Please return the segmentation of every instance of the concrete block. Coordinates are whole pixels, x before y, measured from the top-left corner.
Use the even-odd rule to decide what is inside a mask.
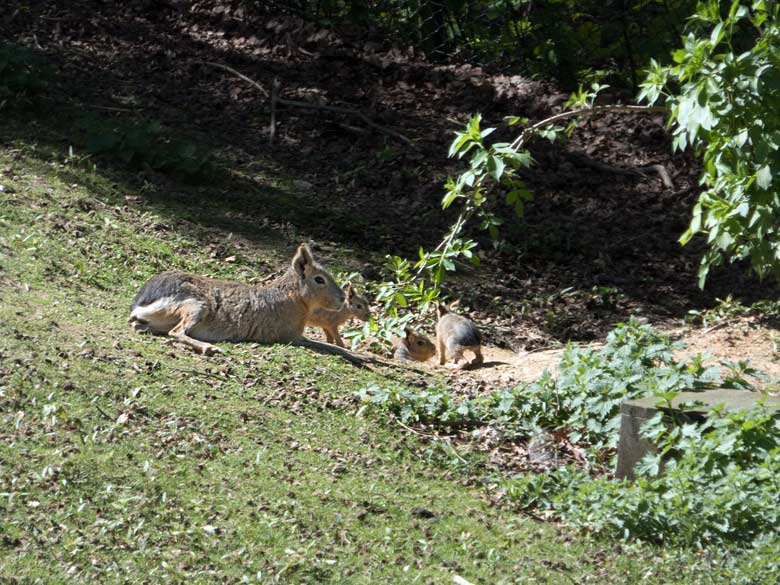
[[[741,410],[751,408],[764,396],[760,393],[741,390],[715,389],[702,392],[683,392],[671,401],[671,407],[653,396],[625,402],[621,405],[621,420],[616,477],[620,479],[634,479],[634,467],[648,452],[652,452],[656,447],[649,441],[641,437],[640,431],[644,423],[654,417],[660,410],[671,424],[674,419],[681,422],[703,421],[712,409],[723,403],[725,410]],[[780,408],[780,396],[769,396],[765,404],[771,408]],[[680,407],[683,402],[693,406]]]

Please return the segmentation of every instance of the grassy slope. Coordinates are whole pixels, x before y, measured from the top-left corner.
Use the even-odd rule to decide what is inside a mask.
[[[173,581],[303,583],[448,583],[455,572],[476,583],[547,582],[672,582],[681,580],[680,565],[694,558],[649,547],[621,547],[485,505],[479,489],[464,486],[441,453],[396,429],[356,415],[350,393],[380,376],[351,368],[335,358],[315,355],[297,348],[223,344],[226,355],[204,359],[158,338],[131,335],[126,323],[129,301],[143,280],[162,268],[176,267],[228,277],[251,278],[261,275],[260,261],[275,266],[291,247],[263,228],[244,234],[257,244],[235,263],[215,262],[204,247],[216,234],[173,219],[183,208],[149,204],[152,186],[134,187],[135,178],[60,164],[65,153],[11,140],[21,129],[0,129],[0,246],[0,580],[39,580],[44,583]],[[689,574],[685,581],[715,581],[715,574]],[[216,208],[192,211],[194,221],[219,212]],[[226,232],[216,232],[219,241],[228,242]]]

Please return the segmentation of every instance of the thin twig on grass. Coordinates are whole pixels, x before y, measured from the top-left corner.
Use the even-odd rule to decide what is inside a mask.
[[[468,461],[461,456],[455,449],[450,440],[456,437],[453,435],[436,435],[424,433],[416,430],[403,423],[401,420],[394,416],[393,419],[404,429],[414,434],[427,439],[435,441],[439,441],[446,445],[455,457],[465,465],[469,465]]]
[[[94,403],[94,404],[98,412],[105,418],[111,422],[115,422],[115,418],[113,418],[107,413],[103,410],[97,402]]]
[[[441,435],[425,433],[408,426],[395,416],[392,417],[397,423],[400,426],[406,430],[418,436],[429,439],[434,440],[449,440],[455,437],[455,435]]]

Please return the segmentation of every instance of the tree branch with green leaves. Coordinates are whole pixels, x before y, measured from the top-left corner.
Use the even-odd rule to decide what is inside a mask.
[[[685,245],[697,234],[704,236],[708,245],[699,266],[699,284],[703,287],[711,268],[729,262],[748,260],[753,271],[760,277],[780,277],[780,184],[777,179],[780,168],[780,77],[780,7],[775,1],[757,0],[748,5],[735,0],[725,13],[720,1],[703,2],[690,20],[691,31],[683,39],[683,47],[673,53],[674,66],[662,66],[653,60],[639,97],[651,104],[662,103],[670,110],[674,149],[692,148],[701,158],[703,165],[702,183],[705,187],[694,208],[690,225],[679,241]]]

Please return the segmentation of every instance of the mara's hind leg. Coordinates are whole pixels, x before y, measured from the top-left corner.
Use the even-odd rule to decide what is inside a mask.
[[[437,338],[437,342],[439,357],[439,362],[441,366],[444,366],[446,362],[446,350],[444,340],[439,335]]]
[[[458,369],[462,369],[465,367],[464,364],[465,362],[463,353],[464,349],[463,347],[452,344],[447,348],[447,352],[452,362],[451,364],[447,364],[447,367]]]
[[[133,316],[129,320],[131,327],[135,333],[146,333],[151,332],[148,322],[138,319]]]
[[[201,306],[195,303],[188,303],[182,305],[177,312],[182,319],[168,333],[169,336],[204,355],[210,355],[220,352],[219,348],[209,343],[197,340],[188,335],[189,331],[199,322],[202,316],[202,310]]]
[[[475,356],[469,365],[469,367],[476,367],[481,365],[484,361],[482,353],[481,346],[477,346],[471,348]]]

